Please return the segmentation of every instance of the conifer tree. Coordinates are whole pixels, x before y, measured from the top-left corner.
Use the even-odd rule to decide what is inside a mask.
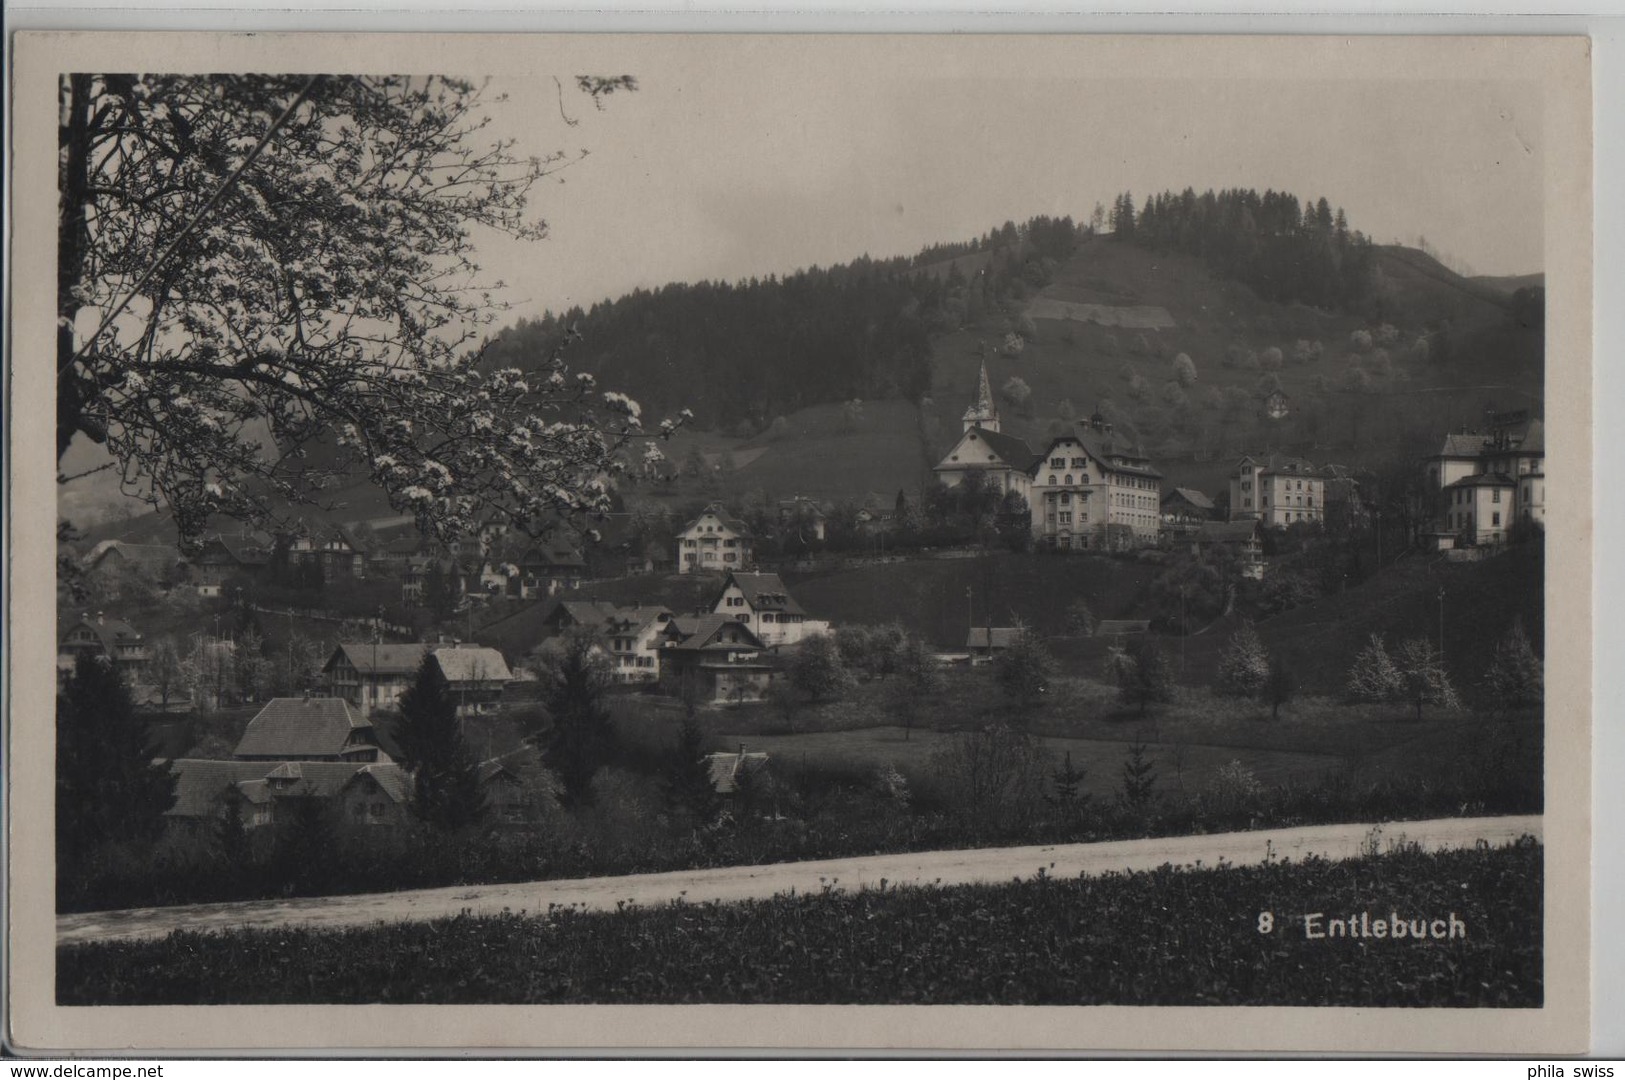
[[[403,754],[403,763],[412,774],[412,812],[421,820],[435,828],[452,833],[479,824],[486,817],[488,809],[479,775],[479,766],[462,732],[455,702],[446,679],[432,654],[426,654],[418,668],[412,685],[400,699],[400,718],[394,732]]]
[[[1496,708],[1516,708],[1542,704],[1543,699],[1543,668],[1540,658],[1536,655],[1520,620],[1497,643],[1492,661],[1484,680],[1485,689],[1492,697]]]
[[[131,696],[118,670],[106,659],[82,651],[57,700],[56,838],[59,866],[69,866],[97,845],[111,841],[149,839],[162,828],[162,815],[174,804],[176,781],[167,762],[156,761],[147,723],[136,714]]]

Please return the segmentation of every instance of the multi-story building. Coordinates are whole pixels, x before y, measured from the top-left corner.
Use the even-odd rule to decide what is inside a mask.
[[[727,572],[748,568],[754,564],[751,534],[743,522],[729,514],[719,504],[711,504],[676,535],[678,573],[711,572]]]
[[[1285,527],[1297,524],[1323,524],[1325,516],[1325,475],[1305,459],[1284,455],[1243,456],[1230,478],[1230,521],[1257,519],[1264,527]]]
[[[1448,548],[1460,543],[1476,545],[1504,542],[1513,526],[1544,524],[1544,431],[1542,422],[1521,412],[1494,416],[1489,433],[1463,432],[1446,435],[1440,451],[1427,458],[1427,483],[1434,500],[1430,538],[1435,547]]]
[[[393,709],[413,682],[426,653],[432,656],[447,682],[449,691],[457,702],[459,716],[488,710],[500,700],[502,689],[513,678],[501,653],[493,648],[462,644],[341,642],[323,668],[332,694],[355,708],[362,717],[370,716],[375,709]]]
[[[103,657],[117,669],[128,685],[143,682],[154,655],[141,634],[125,621],[100,613],[87,614],[70,626],[60,637],[58,648],[58,678],[64,678],[72,672],[80,653]]]
[[[1098,414],[1076,425],[1072,433],[1056,437],[1030,468],[1029,498],[1034,538],[1042,547],[1058,550],[1089,549],[1119,549],[1156,543],[1161,520],[1160,501],[1161,473],[1151,465],[1150,460],[1114,433],[1112,426]]]

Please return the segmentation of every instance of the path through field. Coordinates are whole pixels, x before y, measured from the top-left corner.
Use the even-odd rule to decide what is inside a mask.
[[[273,929],[288,926],[332,928],[452,916],[459,913],[544,912],[551,906],[611,909],[624,901],[649,906],[682,899],[690,903],[738,901],[792,892],[816,893],[827,887],[848,890],[877,885],[949,885],[1031,878],[1041,870],[1051,878],[1154,868],[1163,865],[1255,864],[1270,858],[1300,860],[1311,854],[1336,859],[1358,856],[1374,838],[1380,850],[1399,842],[1414,842],[1429,850],[1505,844],[1525,835],[1542,838],[1542,819],[1537,815],[1382,823],[1362,823],[1096,843],[918,852],[666,873],[417,890],[392,893],[224,903],[59,915],[58,944],[160,937],[174,930]]]

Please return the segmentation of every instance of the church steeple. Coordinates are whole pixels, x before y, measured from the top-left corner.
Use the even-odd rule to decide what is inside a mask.
[[[975,427],[994,432],[1000,432],[1000,422],[990,383],[985,361],[981,365],[977,397],[974,403],[966,411],[963,418],[964,431],[969,431]]]

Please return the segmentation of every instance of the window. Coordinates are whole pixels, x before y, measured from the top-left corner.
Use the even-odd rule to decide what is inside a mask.
[[[726,552],[723,557],[724,561],[728,562],[732,562],[736,561],[736,555],[732,552]]]
[[[1073,484],[1073,478],[1071,474],[1065,474],[1064,481],[1065,485],[1070,486]]]
[[[1501,503],[1501,489],[1495,488],[1492,492],[1492,503]]]
[[[1066,466],[1066,458],[1058,456],[1052,458],[1050,461],[1051,468],[1060,469],[1064,469]]]
[[[1501,523],[1501,514],[1495,511],[1492,515],[1492,527],[1500,527]]]
[[[1073,458],[1071,464],[1074,469],[1082,470],[1086,468],[1086,458]]]
[[[1067,511],[1062,511],[1059,516],[1060,524],[1065,525],[1071,524],[1072,520],[1072,513]]]
[[[1070,505],[1071,501],[1071,494],[1063,492],[1060,496],[1060,501],[1061,505]]]

